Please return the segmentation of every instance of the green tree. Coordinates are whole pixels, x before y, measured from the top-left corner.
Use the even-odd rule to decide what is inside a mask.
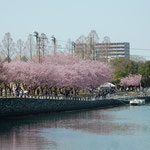
[[[119,83],[121,78],[126,76],[126,72],[123,70],[117,69],[114,71],[113,82],[113,83],[118,84]]]
[[[150,86],[150,61],[148,61],[146,62],[139,67],[138,73],[142,75],[142,85],[143,87],[147,87]]]
[[[125,77],[131,74],[138,74],[139,67],[143,64],[141,62],[137,62],[130,60],[127,58],[118,58],[116,59],[115,59],[110,62],[114,70],[113,82],[118,84],[119,83],[121,78]]]

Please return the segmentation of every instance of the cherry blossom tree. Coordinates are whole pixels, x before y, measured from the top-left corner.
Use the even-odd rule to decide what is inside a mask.
[[[16,84],[18,86],[21,84],[29,86],[35,91],[36,88],[40,87],[41,89],[47,87],[56,87],[60,88],[64,87],[77,88],[81,88],[96,87],[107,82],[111,80],[112,76],[112,71],[109,65],[96,61],[84,60],[79,59],[78,57],[74,57],[71,55],[60,54],[54,55],[52,55],[45,58],[41,58],[41,62],[39,63],[37,58],[33,58],[33,59],[27,62],[15,61],[17,62],[5,63],[4,65],[7,69],[7,82],[12,82]]]
[[[125,86],[139,86],[141,82],[142,76],[140,75],[129,75],[129,76],[121,79],[120,81],[120,85]]]
[[[7,83],[11,83],[12,82],[16,84],[16,87],[20,86],[20,83],[24,83],[24,81],[27,75],[26,76],[27,68],[27,63],[20,61],[16,61],[14,62],[8,63],[4,63],[4,67],[7,68]]]

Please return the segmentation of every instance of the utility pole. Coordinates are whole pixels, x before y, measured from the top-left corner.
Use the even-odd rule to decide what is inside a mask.
[[[42,41],[42,48],[43,58],[45,54],[45,38],[43,37],[41,37]]]
[[[56,39],[53,35],[52,38],[51,36],[54,47],[54,54],[56,54]]]
[[[34,35],[36,38],[36,46],[38,50],[39,60],[39,64],[40,62],[40,52],[41,46],[40,48],[41,38],[39,37],[39,33],[35,31],[34,34]]]
[[[74,42],[72,42],[72,56],[74,56],[75,52],[76,43]]]
[[[42,33],[41,36],[41,42],[42,52],[44,54],[42,54],[44,58],[45,52],[45,46],[46,48],[45,40],[49,40],[48,39],[44,33]]]

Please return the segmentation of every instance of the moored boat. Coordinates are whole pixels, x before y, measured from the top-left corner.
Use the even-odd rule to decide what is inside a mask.
[[[133,99],[135,100],[130,100],[130,105],[144,105],[145,104],[145,100],[143,99]]]

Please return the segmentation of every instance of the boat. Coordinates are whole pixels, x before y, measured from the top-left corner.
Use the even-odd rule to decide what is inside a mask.
[[[135,100],[130,100],[130,105],[144,105],[145,103],[145,99],[133,99]]]

